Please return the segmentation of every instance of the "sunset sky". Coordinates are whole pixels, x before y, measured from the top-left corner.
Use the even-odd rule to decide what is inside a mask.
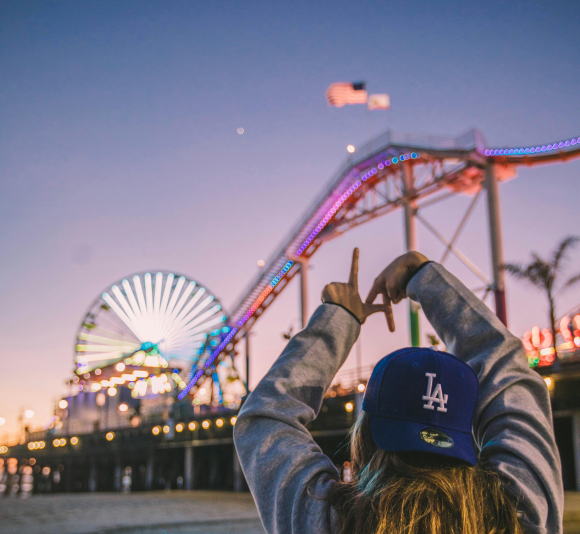
[[[580,134],[578,35],[580,3],[567,1],[462,2],[400,1],[267,2],[263,1],[19,1],[0,4],[0,274],[0,416],[8,420],[0,434],[15,431],[19,410],[33,408],[35,425],[45,424],[72,368],[74,341],[79,322],[92,301],[110,284],[136,271],[161,269],[185,273],[210,288],[229,309],[257,270],[256,260],[268,257],[346,157],[346,144],[359,145],[389,128],[397,132],[456,136],[471,128],[481,129],[491,147],[552,142]],[[518,177],[501,186],[506,261],[526,261],[531,250],[547,254],[563,236],[579,233],[579,161],[519,169]],[[402,213],[396,212],[361,227],[322,247],[312,260],[310,306],[313,311],[325,282],[346,279],[353,245],[361,248],[361,290],[367,291],[374,276],[403,250]],[[295,281],[255,328],[252,384],[264,373],[283,347],[281,332],[298,325],[298,287]],[[323,95],[330,82],[366,80],[369,92],[390,93],[392,110],[370,112],[360,105],[336,110],[327,106]],[[370,318],[361,338],[364,365],[408,343],[406,304],[396,307],[397,333],[387,334],[382,316]],[[546,324],[544,296],[520,282],[508,280],[508,311],[511,328],[518,336],[535,324]],[[485,204],[481,201],[458,246],[486,272],[490,272]],[[447,235],[454,230],[470,198],[459,196],[425,211],[425,216]],[[419,225],[419,249],[436,260],[443,250]],[[580,288],[558,295],[559,314],[580,303]],[[569,273],[580,271],[580,247],[570,256]],[[474,281],[455,260],[447,266],[470,284]],[[354,352],[344,368],[354,368]]]

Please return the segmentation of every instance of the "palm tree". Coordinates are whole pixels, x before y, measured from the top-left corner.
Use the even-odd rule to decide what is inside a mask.
[[[555,294],[558,290],[562,290],[571,286],[580,281],[580,274],[576,274],[562,284],[559,281],[562,275],[563,266],[568,252],[576,243],[580,241],[580,236],[570,236],[563,239],[555,249],[550,260],[545,260],[536,253],[532,252],[532,261],[526,265],[518,264],[504,264],[504,269],[516,278],[525,280],[544,291],[548,300],[549,323],[552,336],[552,345],[554,350],[554,354],[557,358],[556,345],[556,317]]]

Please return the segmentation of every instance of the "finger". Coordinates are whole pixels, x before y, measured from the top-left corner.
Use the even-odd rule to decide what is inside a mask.
[[[368,304],[372,304],[381,291],[381,282],[377,279],[376,279],[373,284],[373,285],[366,298],[365,302]]]
[[[404,298],[404,294],[401,288],[395,285],[391,285],[393,286],[387,286],[387,291],[390,299],[392,303],[398,303]]]
[[[358,277],[359,255],[359,250],[357,246],[353,251],[352,260],[349,279],[349,283],[355,290],[358,294]]]
[[[388,285],[384,288],[383,293],[384,291],[385,303],[387,299],[389,300],[391,304],[397,304],[401,299],[399,295],[399,293],[396,287],[392,285]]]
[[[390,332],[395,332],[395,325],[393,313],[391,300],[389,299],[387,295],[383,294],[384,302],[384,309],[386,317],[388,328]]]
[[[385,308],[383,304],[365,304],[364,310],[365,316],[366,317],[367,317],[375,313],[382,312],[384,312]]]

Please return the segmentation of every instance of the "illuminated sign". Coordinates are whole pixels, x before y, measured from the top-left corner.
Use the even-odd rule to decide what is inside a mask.
[[[552,332],[548,329],[536,326],[526,332],[521,339],[527,354],[530,367],[539,367],[552,365],[557,357],[554,353]],[[557,352],[559,357],[564,358],[573,354],[580,349],[580,312],[572,316],[566,315],[560,319],[556,333],[556,338]]]

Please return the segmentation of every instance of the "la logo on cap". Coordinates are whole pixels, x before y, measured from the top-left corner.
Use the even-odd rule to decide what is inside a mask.
[[[435,409],[434,403],[438,403],[437,411],[442,412],[447,412],[446,404],[448,400],[448,394],[444,394],[443,392],[441,383],[438,383],[433,390],[433,386],[434,378],[436,378],[436,373],[425,372],[425,375],[428,379],[427,389],[426,394],[422,396],[422,400],[428,401],[423,406],[424,409],[433,410]]]
[[[424,347],[406,347],[398,350],[382,358],[375,366],[368,382],[362,407],[369,417],[370,428],[374,443],[381,450],[396,452],[427,452],[457,459],[472,465],[477,465],[478,457],[473,434],[473,419],[478,397],[478,379],[474,370],[466,363],[451,354]]]

